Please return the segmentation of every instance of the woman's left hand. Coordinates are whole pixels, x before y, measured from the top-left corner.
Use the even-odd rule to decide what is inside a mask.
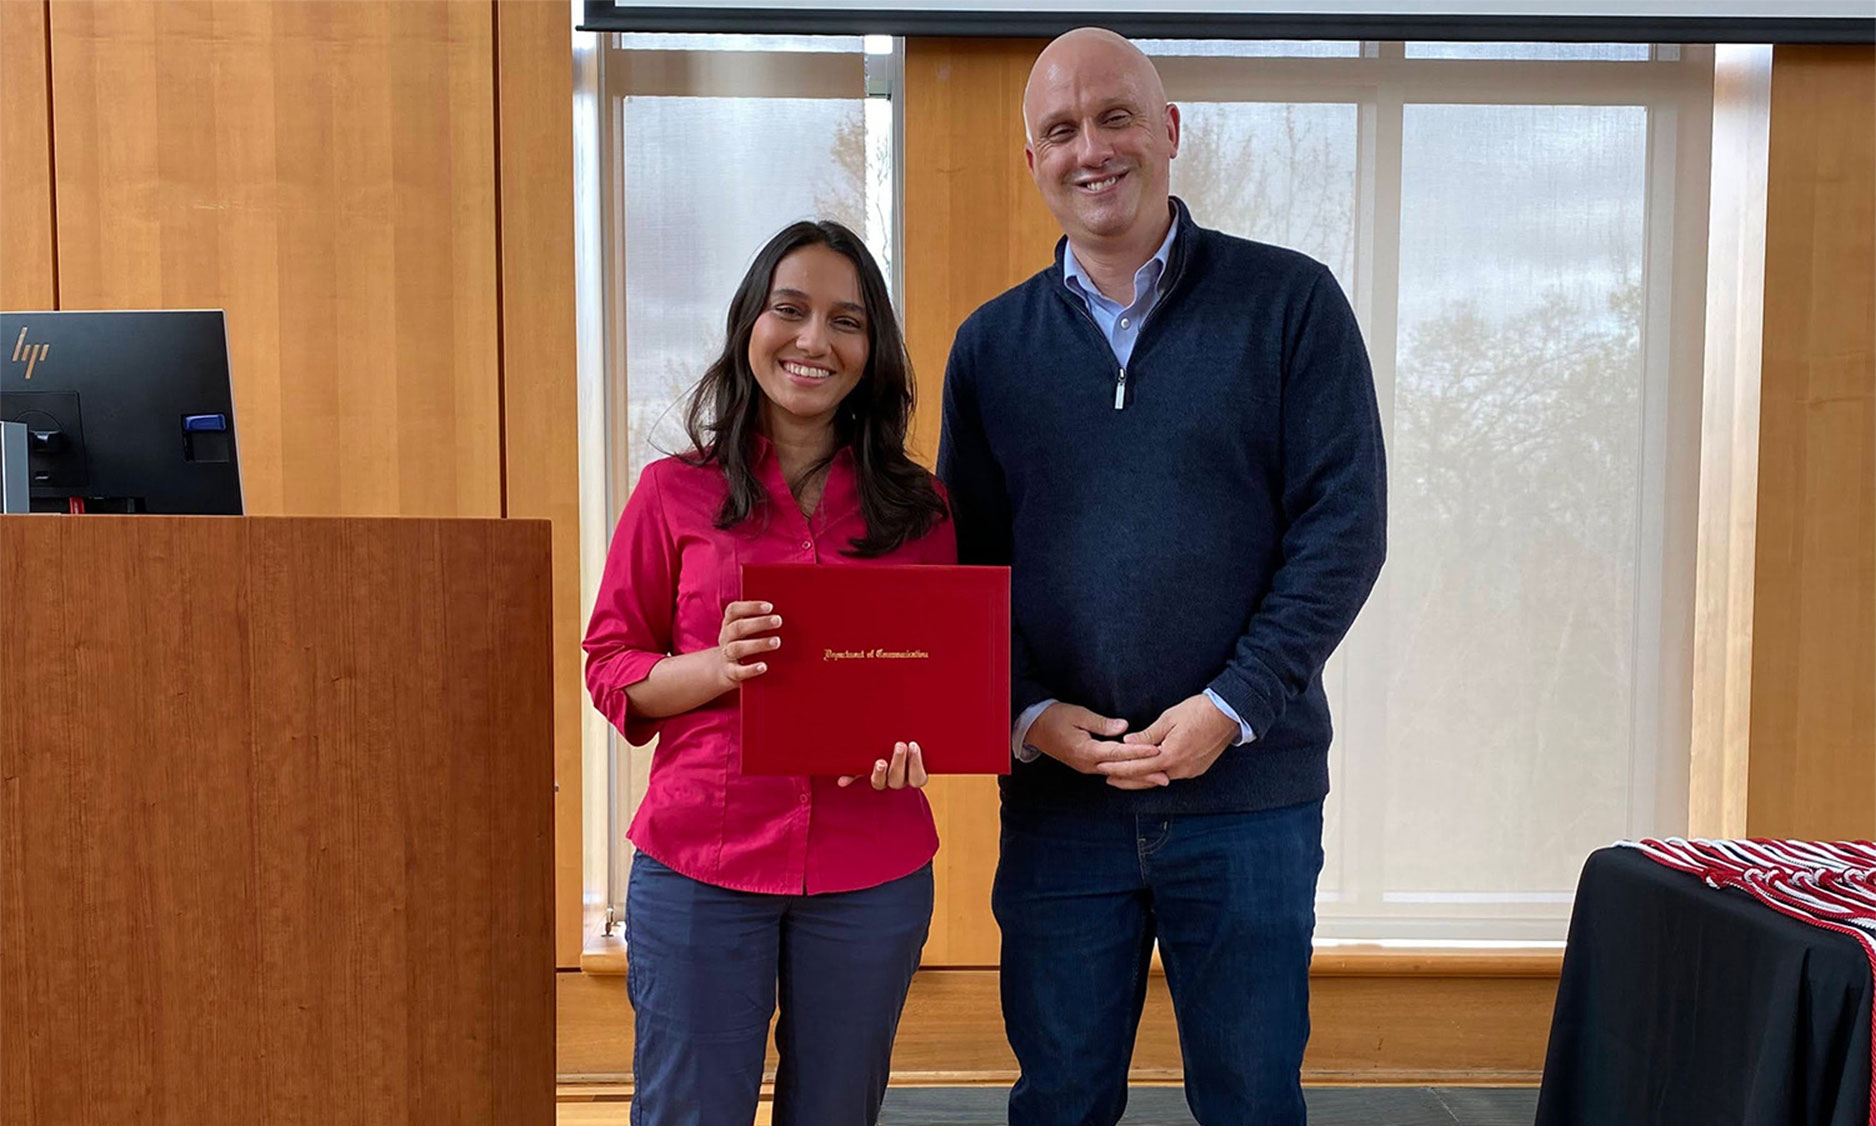
[[[891,760],[878,759],[869,780],[874,790],[901,789],[909,785],[916,788],[923,788],[929,779],[923,764],[921,750],[916,742],[901,742],[895,744]],[[858,780],[859,775],[844,775],[836,783],[843,788]]]

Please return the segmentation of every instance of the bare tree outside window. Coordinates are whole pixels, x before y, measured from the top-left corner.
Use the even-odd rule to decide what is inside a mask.
[[[1489,895],[1572,888],[1581,856],[1626,834],[1632,758],[1644,389],[1642,257],[1645,249],[1647,118],[1639,107],[1408,105],[1404,137],[1399,337],[1393,385],[1386,719],[1386,887],[1396,893]]]
[[[890,197],[869,167],[869,138],[865,99],[682,97],[625,98],[623,141],[625,200],[627,451],[631,481],[653,460],[688,448],[682,429],[683,399],[722,346],[728,303],[748,264],[768,238],[792,221],[834,218],[865,235],[869,210],[890,216]]]
[[[1628,783],[1641,390],[1639,283],[1620,281],[1599,310],[1551,291],[1530,311],[1495,320],[1464,299],[1414,330],[1401,355],[1396,384],[1391,499],[1392,627],[1388,659],[1389,834],[1405,846],[1390,859],[1389,887],[1508,891],[1544,878],[1567,888],[1582,854],[1622,835]],[[1455,849],[1473,857],[1457,879],[1450,856]]]
[[[1378,901],[1441,903],[1566,901],[1581,855],[1625,834],[1630,810],[1644,427],[1643,277],[1647,110],[1628,106],[1407,105],[1400,210],[1376,228],[1399,243],[1399,276],[1373,281],[1392,288],[1399,338],[1378,342],[1390,433],[1390,561],[1376,599],[1382,623],[1370,640],[1382,679],[1352,699],[1341,689],[1347,652],[1338,652],[1325,676],[1338,718],[1362,715],[1364,767],[1351,775],[1344,733],[1331,757],[1336,786],[1326,810],[1323,891],[1335,901],[1350,871],[1342,834],[1352,801],[1362,801],[1370,840],[1364,912],[1385,914]],[[1362,173],[1357,104],[1186,101],[1173,186],[1203,224],[1315,256],[1353,293]]]
[[[814,199],[816,217],[837,221],[863,236],[884,273],[891,278],[894,248],[889,235],[892,229],[892,142],[889,111],[882,124],[880,110],[890,111],[887,103],[868,101],[865,114],[843,120],[836,129],[829,146],[827,185]]]
[[[1248,238],[1303,251],[1329,266],[1346,290],[1353,284],[1357,106],[1350,104],[1242,103],[1183,103],[1181,153],[1172,165],[1172,186],[1199,222]]]

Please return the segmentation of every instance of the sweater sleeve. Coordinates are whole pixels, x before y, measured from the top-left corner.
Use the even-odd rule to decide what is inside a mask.
[[[1012,559],[1013,525],[1008,493],[1002,472],[985,435],[974,386],[967,322],[959,331],[948,360],[943,389],[941,436],[936,472],[949,491],[956,527],[958,560],[962,564],[1009,566]],[[1035,665],[1018,625],[1012,622],[1012,665],[1011,716],[1013,720],[1033,705],[1055,695],[1038,681]]]
[[[633,745],[645,745],[663,724],[631,710],[625,689],[645,679],[670,651],[675,610],[678,558],[665,516],[655,465],[646,467],[629,497],[608,553],[583,645],[586,654],[585,681],[594,705]]]
[[[1282,515],[1279,567],[1226,666],[1209,685],[1259,737],[1271,729],[1291,701],[1307,688],[1352,624],[1375,583],[1386,553],[1386,497],[1383,437],[1369,362],[1354,315],[1333,276],[1321,267],[1290,332],[1282,394]]]

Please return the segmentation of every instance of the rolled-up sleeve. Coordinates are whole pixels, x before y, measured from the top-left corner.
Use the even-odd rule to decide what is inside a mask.
[[[646,743],[656,734],[663,721],[632,712],[625,689],[647,678],[656,664],[670,653],[676,598],[677,566],[676,552],[653,467],[647,467],[629,498],[611,543],[583,646],[586,656],[585,683],[595,707],[634,745]]]

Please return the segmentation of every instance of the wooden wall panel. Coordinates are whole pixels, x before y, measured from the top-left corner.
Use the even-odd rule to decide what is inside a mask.
[[[562,0],[504,0],[496,5],[500,176],[501,288],[504,497],[507,516],[549,518],[553,529],[554,575],[556,768],[556,952],[561,966],[577,966],[582,944],[582,834],[581,707],[582,701],[578,467],[573,190],[572,57],[568,5]]]
[[[431,0],[234,0],[59,0],[51,6],[53,128],[56,156],[60,293],[63,308],[226,307],[249,511],[306,514],[497,515],[501,512],[495,210],[494,23],[489,5]]]
[[[170,1126],[371,1126],[446,1122],[546,1126],[552,1122],[551,743],[548,528],[538,522],[0,517],[0,652],[9,689],[0,725],[0,1013],[8,1042],[0,1072],[0,1122],[90,1126],[132,1121]]]
[[[1774,52],[1767,199],[1764,317],[1747,825],[1752,836],[1876,837],[1876,47],[1780,47]]]
[[[282,0],[55,0],[46,30],[43,5],[7,2],[7,94],[39,92],[40,153],[47,148],[45,57],[51,44],[52,134],[60,189],[58,260],[65,308],[226,307],[248,511],[259,514],[544,516],[555,524],[557,712],[561,787],[559,955],[572,965],[580,942],[577,471],[573,304],[570,8],[556,0]],[[9,186],[31,169],[7,156]],[[7,267],[9,291],[35,272]],[[40,65],[36,88],[14,56]],[[37,54],[24,47],[38,18]],[[40,209],[51,246],[50,202]]]
[[[904,100],[904,298],[908,345],[917,375],[919,404],[911,440],[915,452],[929,465],[937,451],[944,366],[956,328],[977,306],[1047,265],[1059,231],[1024,168],[1020,104],[1028,72],[1043,43],[1019,40],[911,39],[906,44]],[[936,909],[924,963],[935,966],[988,966],[997,964],[999,936],[988,906],[997,853],[998,801],[994,779],[937,778],[927,787],[942,844],[936,865]]]
[[[53,229],[54,198],[52,192],[50,122],[47,75],[48,37],[45,3],[41,0],[6,0],[0,3],[0,310],[43,310],[57,307]]]
[[[955,329],[979,305],[1047,265],[1060,233],[1024,166],[1020,106],[1028,72],[1044,41],[914,38],[906,42],[904,93],[904,297],[908,342],[917,374],[920,408],[912,433],[912,447],[929,463],[938,446],[942,374]]]

